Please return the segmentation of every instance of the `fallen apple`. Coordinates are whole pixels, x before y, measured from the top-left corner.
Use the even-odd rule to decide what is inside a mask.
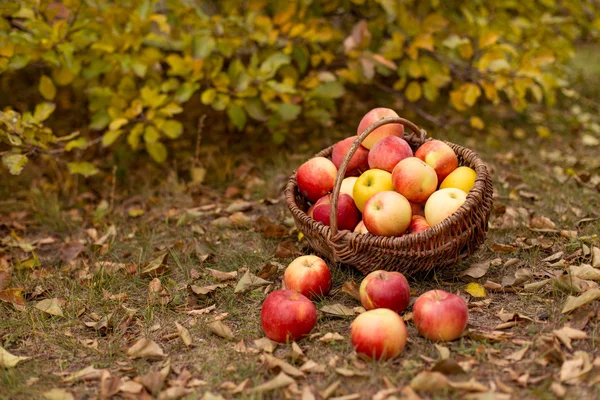
[[[460,337],[466,326],[468,321],[468,310],[466,302],[459,296],[442,290],[431,290],[418,297],[413,306],[413,321],[417,329],[421,335],[428,339],[436,341],[451,341]]]
[[[382,308],[366,311],[359,315],[351,324],[351,341],[356,352],[372,359],[379,360],[385,360],[393,358],[399,355],[405,347],[407,338],[407,331],[405,323],[397,313],[388,309]]]
[[[266,336],[272,340],[282,343],[298,340],[308,335],[315,326],[317,313],[315,305],[305,296],[293,290],[278,290],[269,294],[262,305],[261,312],[261,324]]]

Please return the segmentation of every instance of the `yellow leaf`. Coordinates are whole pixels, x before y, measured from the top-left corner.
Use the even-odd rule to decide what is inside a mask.
[[[120,128],[128,122],[129,121],[125,118],[118,118],[114,120],[109,124],[109,130],[114,131],[118,130]]]
[[[459,111],[464,111],[468,109],[469,108],[465,105],[464,96],[464,92],[460,90],[454,90],[450,92],[450,100],[453,106]]]
[[[160,142],[156,141],[150,143],[146,142],[146,148],[151,157],[157,162],[161,163],[165,161],[167,157],[167,150],[165,146]]]
[[[39,91],[43,97],[47,100],[53,100],[56,95],[56,88],[52,80],[48,76],[44,75],[40,78],[39,87]]]
[[[407,69],[409,76],[413,78],[417,78],[422,77],[423,73],[422,69],[417,60],[411,60],[407,61]]]
[[[296,12],[296,2],[290,1],[275,14],[273,18],[273,22],[278,25],[282,25],[288,21],[293,17]]]
[[[422,94],[422,90],[420,84],[416,81],[411,81],[407,87],[405,91],[405,95],[407,99],[411,102],[415,102],[419,100],[420,99]]]
[[[464,103],[468,106],[470,107],[474,105],[481,94],[481,90],[478,85],[471,83],[469,83],[462,87],[464,87],[465,94],[464,97]]]
[[[11,368],[15,366],[21,361],[23,361],[29,359],[29,357],[22,357],[16,356],[12,354],[0,346],[0,367],[5,368]]]
[[[549,128],[542,126],[537,126],[536,129],[538,136],[542,138],[549,138],[551,135]]]
[[[496,104],[499,102],[499,98],[497,90],[493,83],[492,83],[488,81],[479,81],[479,85],[480,84],[484,91],[485,97],[489,100],[494,104]]]
[[[417,36],[413,42],[412,41],[412,45],[416,48],[420,48],[432,51],[434,50],[434,46],[433,37],[431,34],[422,34],[418,36]]]
[[[439,14],[434,13],[429,15],[423,20],[422,24],[424,31],[433,33],[439,31],[443,29],[448,25],[448,21],[444,17]]]
[[[481,285],[475,282],[471,282],[473,283],[470,283],[466,286],[465,291],[474,297],[486,297],[487,295],[485,288]]]
[[[473,48],[470,42],[459,46],[458,49],[459,54],[462,58],[466,60],[470,59],[473,55]]]
[[[479,48],[482,49],[493,44],[497,42],[499,38],[498,34],[493,32],[487,32],[482,35],[479,39]]]
[[[485,125],[482,119],[476,116],[474,116],[470,118],[470,123],[471,127],[472,127],[479,130],[483,130],[485,127]]]

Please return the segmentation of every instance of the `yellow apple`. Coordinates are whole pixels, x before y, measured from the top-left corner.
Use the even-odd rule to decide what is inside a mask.
[[[465,166],[461,166],[456,169],[447,176],[442,182],[439,189],[448,188],[457,188],[463,190],[466,194],[474,187],[475,181],[477,175],[475,171],[470,168]]]
[[[378,169],[371,169],[364,172],[356,181],[353,188],[353,197],[357,207],[362,212],[366,202],[372,196],[377,193],[384,191],[393,191],[394,187],[392,181],[392,173]]]
[[[340,190],[340,195],[345,193],[352,197],[353,197],[353,188],[355,183],[358,178],[359,177],[347,177],[342,180],[342,182]]]
[[[452,214],[465,202],[467,196],[465,192],[456,188],[444,188],[433,193],[428,199],[425,205],[425,217],[430,226],[433,227]]]

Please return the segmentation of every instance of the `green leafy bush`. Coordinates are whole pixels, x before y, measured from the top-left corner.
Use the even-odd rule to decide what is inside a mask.
[[[62,2],[24,0],[0,4],[0,75],[24,69],[42,72],[38,79],[39,98],[32,100],[33,113],[16,114],[9,110],[0,113],[0,143],[3,161],[11,173],[18,174],[32,151],[64,145],[66,149],[87,148],[92,137],[56,137],[41,124],[54,111],[57,94],[64,89],[80,93],[85,97],[90,130],[101,132],[101,144],[107,147],[118,141],[126,141],[133,150],[143,148],[159,163],[167,158],[166,140],[179,138],[184,132],[180,114],[191,97],[198,96],[202,104],[225,114],[236,129],[242,131],[249,122],[265,124],[276,142],[283,142],[290,122],[299,119],[327,125],[335,115],[336,105],[348,90],[366,90],[373,85],[400,93],[409,102],[421,107],[449,107],[469,117],[472,127],[482,129],[485,123],[473,111],[476,105],[505,103],[522,113],[530,102],[552,106],[560,93],[571,95],[564,65],[574,55],[574,43],[581,38],[596,37],[600,22],[596,3],[577,0],[430,1],[360,0],[160,0],[66,0]],[[87,175],[96,171],[88,167],[83,169]],[[80,164],[72,172],[81,172]]]

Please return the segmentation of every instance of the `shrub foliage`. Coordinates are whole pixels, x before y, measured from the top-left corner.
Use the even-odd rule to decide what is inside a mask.
[[[476,114],[476,105],[505,103],[521,113],[533,102],[553,106],[559,94],[570,94],[565,63],[573,56],[575,41],[596,36],[600,21],[596,3],[578,0],[442,1],[348,0],[123,0],[65,0],[61,2],[25,0],[0,4],[0,75],[26,69],[37,72],[39,97],[32,100],[31,111],[20,114],[8,109],[0,113],[0,152],[9,172],[17,175],[34,152],[62,146],[66,150],[89,147],[92,137],[56,137],[42,124],[54,111],[57,92],[68,89],[83,94],[90,130],[100,132],[103,147],[125,140],[133,150],[143,148],[159,163],[167,158],[166,140],[179,138],[184,131],[180,115],[184,104],[197,95],[202,104],[226,115],[235,129],[242,131],[248,123],[263,123],[278,142],[284,141],[288,123],[302,117],[304,121],[328,124],[346,90],[367,90],[372,85],[394,91],[419,107],[445,106],[469,116],[473,128],[483,128],[483,122]],[[94,174],[93,165],[72,164],[74,173]]]

